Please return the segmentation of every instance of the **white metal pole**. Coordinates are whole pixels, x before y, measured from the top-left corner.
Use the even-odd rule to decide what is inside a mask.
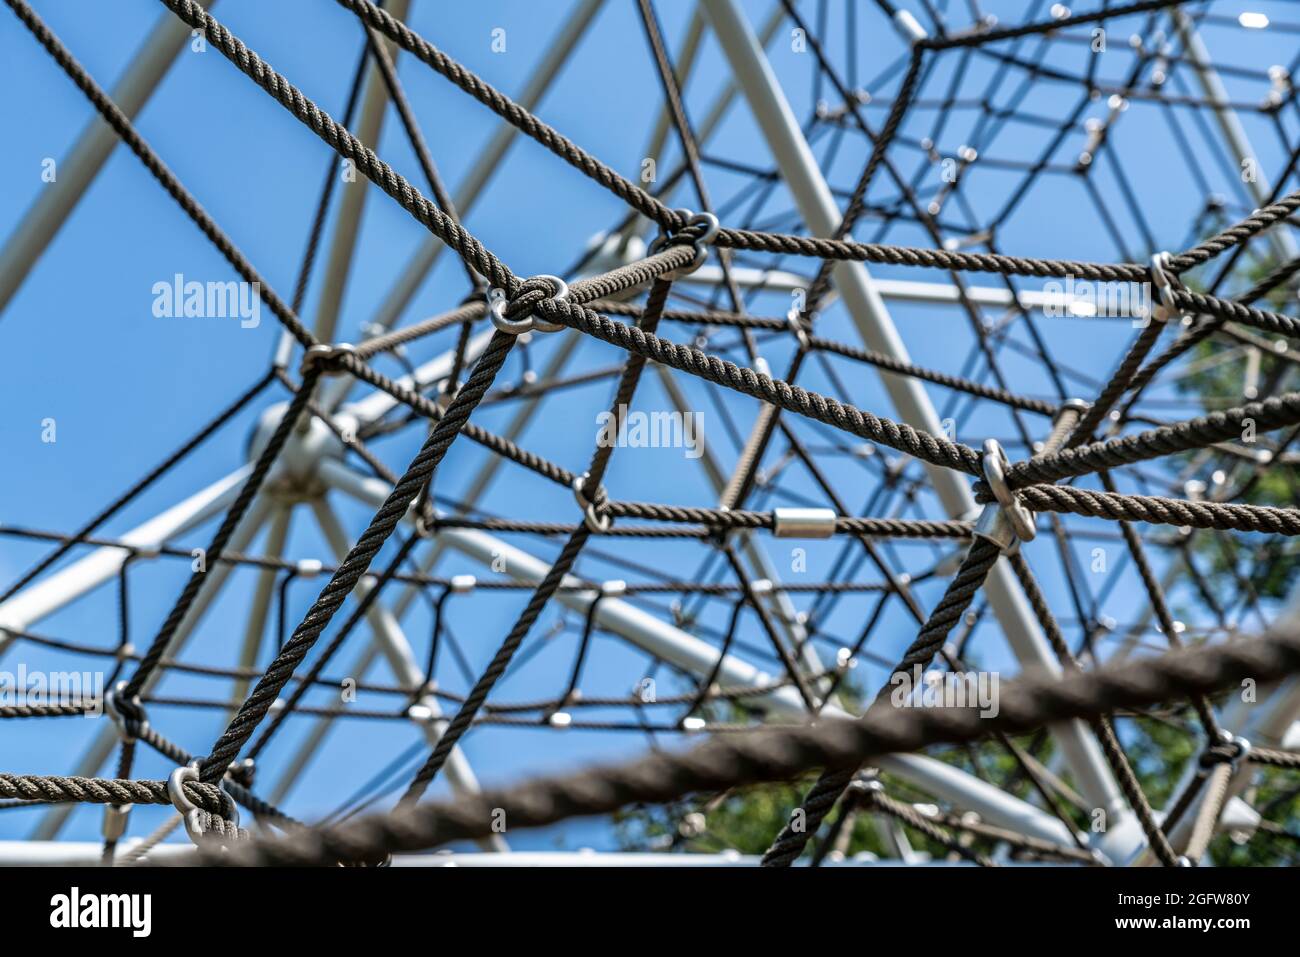
[[[56,181],[46,185],[0,252],[0,315],[47,246],[63,225],[103,166],[118,141],[117,135],[97,113],[85,127],[69,155],[58,164]],[[135,119],[190,38],[190,27],[167,10],[161,16],[138,52],[131,58],[126,72],[111,92],[111,98],[129,119]],[[199,0],[201,7],[210,8],[216,0]]]
[[[103,546],[64,568],[29,585],[0,605],[0,654],[12,640],[2,632],[6,628],[23,630],[116,575],[130,553],[125,547]],[[146,552],[158,548],[176,536],[199,525],[225,509],[233,502],[252,470],[252,465],[246,465],[120,537],[120,542]]]
[[[761,48],[734,0],[703,0],[730,65],[810,231],[819,236],[832,236],[842,216]],[[1116,852],[1140,845],[1142,837],[1109,771],[1097,742],[1083,723],[1075,721],[1054,729],[1081,790],[1096,807],[1103,808],[1112,824],[1105,842]],[[993,568],[984,586],[988,599],[1019,661],[1058,674],[1060,669],[1008,566],[1001,560]],[[868,272],[860,262],[840,262],[832,273],[839,292],[866,345],[903,362],[911,359]],[[921,381],[881,371],[881,379],[903,421],[932,434],[943,434],[938,415]],[[935,466],[926,466],[933,486],[950,518],[971,516],[976,506],[964,475]]]
[[[425,676],[396,617],[378,601],[366,612],[375,644],[383,654],[399,683],[413,692],[425,685]],[[412,719],[424,734],[431,748],[436,746],[447,725],[437,698],[430,694],[420,694],[411,713]],[[312,501],[312,507],[325,538],[341,562],[350,549],[349,539],[334,510],[323,496]],[[447,780],[455,792],[461,794],[477,794],[480,790],[477,778],[460,746],[453,749],[446,766]],[[508,851],[509,847],[499,833],[480,842],[485,849],[496,851]],[[364,576],[356,590],[357,600],[363,599],[373,586]]]
[[[166,652],[167,656],[175,656],[187,643],[194,630],[233,572],[234,565],[223,562],[210,563],[201,588],[193,603],[176,630]],[[103,722],[95,738],[82,757],[73,773],[78,776],[91,777],[96,776],[120,740],[116,727],[110,722]],[[231,537],[228,549],[237,552],[246,550],[265,522],[269,509],[269,503],[264,495],[257,495]],[[38,840],[54,840],[78,804],[61,804],[45,813],[32,836]],[[165,675],[165,670],[155,670],[145,683],[143,690],[147,695]]]

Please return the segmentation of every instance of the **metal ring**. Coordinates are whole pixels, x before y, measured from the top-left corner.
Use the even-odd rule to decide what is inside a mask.
[[[1162,323],[1182,313],[1175,300],[1173,286],[1168,271],[1171,257],[1169,253],[1161,251],[1153,255],[1150,262],[1150,268],[1154,285],[1161,303],[1159,308],[1151,310],[1151,317]]]
[[[983,448],[984,452],[982,461],[984,477],[1001,509],[1006,516],[1016,537],[1022,541],[1031,541],[1036,535],[1036,527],[1033,514],[1015,495],[1008,486],[1005,475],[1005,468],[1009,463],[1006,455],[1000,444],[994,438],[985,440]]]
[[[557,291],[547,298],[553,300],[568,300],[570,293],[569,286],[564,280],[557,276],[549,274],[540,274],[532,278],[549,280],[554,286]],[[563,324],[552,323],[542,319],[535,309],[531,316],[535,330],[544,333],[560,331],[566,328]]]
[[[343,356],[355,354],[356,349],[352,344],[344,342],[335,344],[319,344],[309,347],[304,354],[299,369],[300,374],[304,375],[315,365],[323,365],[322,374],[329,376],[338,376],[343,370],[334,367],[334,363]]]
[[[136,730],[133,734],[128,726],[127,716],[123,713],[118,704],[118,698],[126,690],[127,682],[123,680],[116,683],[112,689],[104,694],[104,709],[125,738],[134,738],[144,731],[148,724],[144,716],[143,707],[138,696],[133,696],[130,700],[131,708],[141,716],[136,726]]]
[[[687,220],[682,229],[702,222],[707,227],[703,235],[691,242],[696,253],[692,262],[682,267],[660,274],[659,279],[674,280],[698,270],[706,261],[708,253],[707,247],[716,237],[720,230],[720,223],[716,216],[711,213],[695,213],[687,209],[679,209],[674,211]],[[674,244],[673,239],[676,234],[671,235],[661,232],[650,245],[647,254],[653,255]]]
[[[595,504],[587,498],[583,489],[590,473],[583,473],[583,475],[576,477],[572,485],[576,500],[583,510],[584,523],[590,531],[600,534],[608,531],[613,523],[609,515],[599,513]]]
[[[504,314],[508,303],[507,295],[504,289],[495,287],[488,292],[488,312],[494,326],[500,331],[514,335],[520,335],[532,330],[533,326],[531,314],[519,320],[511,320]]]
[[[507,317],[506,310],[510,303],[504,289],[494,288],[488,292],[488,311],[494,326],[500,331],[514,335],[520,335],[531,331],[550,332],[560,331],[566,327],[561,324],[552,323],[541,319],[534,310],[521,319],[511,319]],[[568,284],[559,277],[548,274],[541,274],[528,280],[541,279],[549,281],[557,291],[545,298],[558,300],[567,299],[570,293]]]
[[[188,782],[196,782],[200,780],[198,769],[200,763],[196,759],[187,765],[176,768],[170,775],[167,782],[167,793],[177,811],[181,815],[187,833],[197,844],[207,833],[204,825],[203,812],[185,793],[184,784]]]

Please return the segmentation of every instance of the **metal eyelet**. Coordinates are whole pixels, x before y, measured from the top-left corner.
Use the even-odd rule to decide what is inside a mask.
[[[322,365],[322,375],[329,376],[341,375],[343,370],[336,365],[339,360],[346,356],[355,354],[356,350],[355,346],[349,343],[339,343],[335,344],[319,344],[309,347],[304,353],[299,369],[300,375],[305,375],[314,365]]]
[[[492,288],[487,292],[488,311],[494,326],[500,331],[517,336],[529,332],[555,332],[567,328],[563,325],[544,321],[534,310],[521,319],[511,319],[506,316],[506,310],[510,302],[504,289]],[[550,274],[541,274],[531,278],[550,281],[556,291],[547,298],[555,300],[566,300],[570,294],[569,286],[563,279]]]
[[[692,262],[683,267],[660,274],[659,279],[674,280],[693,273],[701,267],[707,259],[708,247],[720,232],[720,223],[716,216],[710,213],[695,213],[687,209],[679,209],[675,211],[686,220],[685,227],[702,224],[706,226],[705,233],[692,242],[695,252]],[[648,255],[653,255],[674,244],[674,236],[661,232],[651,244],[647,251]]]
[[[1036,535],[1036,527],[1033,513],[1015,495],[1007,483],[1005,473],[1009,461],[999,442],[990,438],[984,442],[982,463],[985,480],[1000,508],[1005,515],[1017,539],[1024,542],[1031,541]]]
[[[185,829],[190,838],[197,844],[203,840],[207,832],[204,823],[202,810],[185,793],[184,784],[188,782],[196,782],[200,781],[198,769],[200,763],[196,760],[185,766],[176,768],[169,776],[167,784],[167,793],[177,811],[181,814]]]
[[[587,498],[583,490],[590,473],[586,473],[575,478],[572,486],[577,502],[583,509],[584,523],[590,531],[599,534],[607,532],[612,527],[612,520],[609,515],[598,512],[596,505]]]
[[[1150,266],[1154,286],[1160,300],[1160,305],[1150,310],[1150,318],[1163,323],[1181,315],[1181,311],[1175,299],[1173,284],[1169,274],[1170,253],[1160,252],[1152,256]]]

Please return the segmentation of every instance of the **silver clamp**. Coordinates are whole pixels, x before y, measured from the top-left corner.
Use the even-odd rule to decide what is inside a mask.
[[[1181,310],[1176,302],[1173,285],[1170,275],[1170,253],[1160,252],[1152,256],[1150,266],[1154,287],[1161,303],[1150,310],[1150,317],[1164,324],[1173,318],[1181,316]]]
[[[199,782],[199,762],[195,760],[184,766],[176,768],[170,775],[167,782],[167,793],[177,811],[182,817],[186,832],[196,844],[200,843],[206,833],[202,811],[189,797],[183,788],[187,782]]]
[[[144,716],[143,707],[138,696],[134,696],[128,700],[123,697],[128,682],[123,680],[116,683],[112,689],[104,694],[103,704],[104,710],[117,727],[123,740],[133,740],[149,725]],[[126,716],[121,706],[123,702],[127,703],[129,710],[140,716],[136,723],[133,731]]]
[[[1003,551],[1008,551],[1018,543],[1030,541],[1037,535],[1034,514],[1015,495],[1007,483],[1005,473],[1009,461],[999,442],[990,438],[984,442],[982,459],[984,478],[997,502],[985,507],[976,524],[973,534],[992,542]]]
[[[344,371],[337,366],[338,361],[345,356],[354,355],[356,351],[356,347],[349,343],[319,344],[309,347],[304,353],[299,369],[300,375],[306,375],[311,368],[317,365],[322,366],[322,374],[328,376],[338,376]]]
[[[589,473],[583,473],[583,475],[576,477],[572,485],[576,500],[583,510],[584,522],[589,530],[595,533],[600,534],[607,532],[613,523],[609,515],[598,512],[596,505],[588,499],[584,490],[585,484],[589,477]]]
[[[695,252],[692,262],[683,267],[660,274],[659,278],[666,280],[674,280],[694,272],[706,261],[708,252],[707,246],[713,242],[720,230],[720,223],[716,216],[711,213],[695,213],[688,209],[677,209],[676,213],[687,221],[681,229],[703,225],[705,231],[692,242]],[[676,234],[670,235],[663,231],[651,242],[646,255],[653,255],[676,243],[675,239],[682,234],[680,230]]]
[[[1220,732],[1220,743],[1223,747],[1232,749],[1232,756],[1226,756],[1222,759],[1230,764],[1235,773],[1241,763],[1246,760],[1251,750],[1251,744],[1249,740],[1243,737],[1235,735],[1223,728]],[[1207,755],[1211,752],[1207,750]]]
[[[794,508],[778,507],[773,510],[773,537],[781,538],[829,539],[834,535],[838,516],[834,510],[822,508]]]
[[[133,804],[124,805],[105,805],[101,831],[102,836],[106,842],[118,842],[125,835]]]
[[[810,348],[809,331],[803,322],[800,310],[792,306],[786,316],[786,322],[801,348],[806,349]]]
[[[187,834],[196,845],[203,841],[208,832],[205,822],[205,812],[191,800],[184,787],[186,783],[198,783],[200,779],[199,772],[200,762],[197,758],[188,764],[177,768],[170,774],[167,783],[167,793],[177,811],[181,815]],[[239,822],[238,811],[232,801],[226,800],[230,813],[229,819],[232,825],[237,828]]]
[[[505,291],[500,288],[492,288],[487,292],[488,312],[494,326],[500,331],[514,335],[519,335],[530,332],[553,332],[563,330],[566,326],[545,321],[533,310],[521,319],[511,319],[505,314],[510,302]],[[547,298],[555,300],[567,300],[570,293],[568,284],[559,277],[548,274],[540,274],[527,281],[545,280],[551,283],[555,291]]]

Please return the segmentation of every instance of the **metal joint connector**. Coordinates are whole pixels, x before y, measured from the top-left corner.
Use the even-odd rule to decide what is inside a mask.
[[[499,331],[517,336],[534,331],[541,332],[553,332],[561,330],[566,326],[545,321],[533,309],[521,319],[511,319],[506,315],[510,302],[504,289],[493,288],[487,294],[488,312],[493,324]],[[554,300],[567,300],[570,294],[569,285],[559,277],[548,274],[540,274],[527,281],[544,280],[550,283],[555,291],[546,298]]]
[[[595,533],[600,534],[608,531],[612,525],[612,521],[609,515],[599,512],[595,503],[588,499],[584,490],[585,484],[589,477],[589,473],[583,473],[583,475],[576,477],[572,486],[576,500],[583,510],[584,522],[589,530]],[[602,495],[597,497],[603,499]]]
[[[200,779],[199,773],[200,761],[196,758],[188,764],[177,768],[169,775],[167,783],[167,793],[177,811],[181,816],[187,833],[196,844],[200,843],[208,832],[205,824],[204,811],[193,802],[185,790],[185,784],[193,782],[197,783]],[[239,819],[238,811],[232,800],[222,789],[224,809],[229,812],[226,818],[234,827],[238,827]]]
[[[103,703],[104,710],[117,727],[123,740],[132,740],[144,732],[148,725],[141,702],[138,696],[127,699],[123,696],[128,683],[124,680],[116,683],[112,689],[104,694]]]
[[[687,209],[675,210],[686,222],[682,229],[702,225],[705,231],[691,242],[696,253],[692,262],[683,267],[660,274],[660,278],[666,280],[674,280],[693,273],[703,265],[707,258],[707,248],[717,236],[720,229],[719,219],[711,213],[696,213]],[[662,231],[649,246],[648,255],[653,255],[678,242],[681,230],[671,235]]]
[[[827,539],[834,535],[838,516],[834,510],[821,508],[776,508],[773,512],[773,535],[777,538]]]
[[[1154,286],[1161,303],[1150,310],[1150,317],[1158,322],[1165,323],[1174,318],[1182,316],[1175,299],[1173,286],[1169,273],[1170,253],[1160,252],[1152,256],[1150,267]]]
[[[306,375],[314,366],[321,365],[321,374],[328,376],[336,376],[342,373],[339,363],[346,356],[355,355],[355,347],[349,343],[339,343],[334,345],[324,344],[319,344],[309,347],[304,354],[299,369],[300,375]]]
[[[987,505],[977,521],[973,534],[994,543],[1003,552],[1010,551],[1020,541],[1031,541],[1036,535],[1036,527],[1033,513],[1016,496],[1007,484],[1005,470],[1009,462],[999,442],[989,438],[984,444],[983,465],[984,477],[996,501]]]
[[[786,317],[787,323],[792,332],[795,336],[801,348],[807,350],[810,345],[808,328],[804,324],[800,311],[796,308],[792,307],[788,312]]]
[[[470,574],[459,574],[452,577],[450,581],[450,591],[455,594],[466,594],[472,592],[476,586],[477,580],[475,576]]]

